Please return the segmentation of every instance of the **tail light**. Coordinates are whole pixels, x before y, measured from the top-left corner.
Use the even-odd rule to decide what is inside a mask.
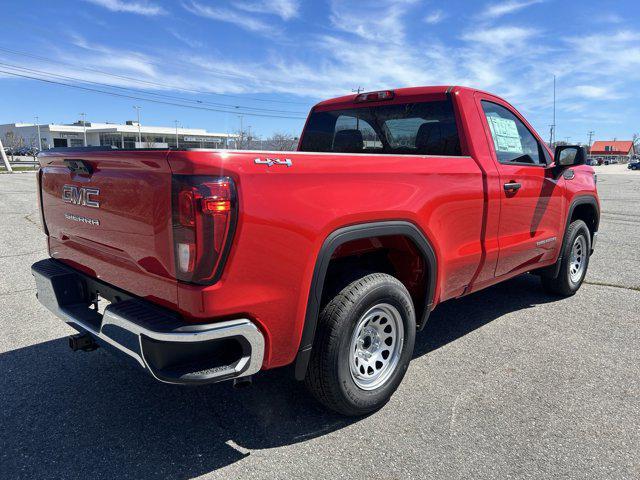
[[[229,250],[237,218],[237,197],[233,180],[228,177],[218,177],[174,175],[172,189],[174,254],[177,280],[202,285],[211,285],[219,279]]]

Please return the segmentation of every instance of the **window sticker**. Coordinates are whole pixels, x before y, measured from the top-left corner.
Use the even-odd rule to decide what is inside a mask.
[[[524,153],[519,133],[515,121],[513,120],[492,115],[488,115],[487,118],[494,141],[496,150],[501,152],[516,153],[520,154]]]

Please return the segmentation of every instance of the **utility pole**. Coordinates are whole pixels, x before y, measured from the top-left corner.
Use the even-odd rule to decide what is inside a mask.
[[[39,123],[39,118],[38,116],[34,116],[37,130],[38,138],[38,151],[42,150],[42,145],[40,128]]]
[[[86,129],[86,113],[83,112],[79,114],[82,118],[83,127],[84,141],[85,142],[83,144],[85,148],[87,146]]]
[[[358,95],[360,93],[365,89],[360,86],[358,86],[357,89],[352,89],[352,92],[354,92]],[[357,115],[356,120],[356,129],[359,130],[359,118]]]
[[[143,107],[139,106],[133,106],[134,109],[136,109],[137,113],[138,134],[138,143],[142,144],[141,135],[140,114],[140,109]]]
[[[564,136],[566,144],[567,144],[571,143],[569,142],[571,138],[570,136],[566,136],[565,138]]]
[[[252,139],[251,132],[251,125],[249,125],[248,128],[247,143],[248,141],[248,149],[251,149],[251,143]]]
[[[244,143],[243,115],[239,115],[240,125],[240,136],[241,148]],[[236,141],[236,149],[238,148],[237,143]]]
[[[176,148],[179,148],[178,128],[178,120],[174,120],[175,126],[176,145]]]
[[[553,77],[553,121],[551,126],[550,124],[550,140],[549,142],[551,148],[555,140],[556,124],[556,74]]]
[[[588,134],[588,144],[589,150],[590,150],[592,143],[593,136],[595,135],[595,131],[589,131]]]

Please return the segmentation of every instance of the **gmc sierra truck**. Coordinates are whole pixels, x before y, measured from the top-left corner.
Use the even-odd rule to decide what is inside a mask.
[[[409,365],[417,331],[429,329],[429,313],[441,302],[463,296],[527,272],[539,274],[543,288],[561,297],[574,294],[583,282],[597,236],[600,212],[594,170],[585,164],[585,150],[575,146],[559,146],[553,154],[527,121],[508,102],[488,93],[464,87],[420,87],[362,93],[321,102],[311,109],[296,152],[239,151],[199,149],[154,149],[120,150],[103,148],[55,149],[39,154],[38,197],[50,257],[32,265],[39,301],[79,332],[68,340],[73,350],[92,350],[100,346],[122,355],[163,383],[200,384],[230,379],[245,385],[258,371],[290,365],[297,380],[304,380],[314,396],[327,407],[346,415],[363,415],[384,406],[399,385]]]

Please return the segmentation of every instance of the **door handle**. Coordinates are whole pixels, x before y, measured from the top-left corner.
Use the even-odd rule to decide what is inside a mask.
[[[504,184],[504,188],[505,192],[515,192],[519,190],[522,186],[520,183],[511,181],[513,182],[506,183]]]

